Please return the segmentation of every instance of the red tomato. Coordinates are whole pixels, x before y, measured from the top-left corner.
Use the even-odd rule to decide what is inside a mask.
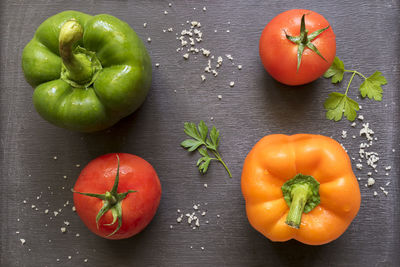
[[[331,27],[325,30],[312,40],[310,40],[311,46],[314,45],[323,57],[323,58],[306,46],[302,55],[300,65],[298,70],[298,49],[299,45],[288,39],[286,34],[293,37],[300,36],[301,21],[304,14],[305,16],[305,27],[308,36],[314,32],[329,26],[329,22],[321,15],[313,11],[300,9],[294,9],[282,13],[271,20],[264,29],[260,38],[259,47],[260,57],[265,68],[272,77],[283,84],[292,85],[299,85],[308,83],[313,81],[320,77],[331,65],[335,57],[336,51],[336,46],[335,35]]]
[[[81,219],[90,230],[99,236],[111,239],[121,239],[128,238],[142,231],[150,222],[154,216],[158,207],[161,195],[161,185],[155,170],[148,162],[137,156],[124,153],[114,153],[101,156],[91,161],[82,171],[74,187],[74,203],[77,212]],[[111,209],[103,214],[96,225],[96,217],[107,202]],[[112,210],[118,215],[118,205],[121,209],[121,217],[117,216],[114,218]],[[115,184],[116,179],[118,162],[119,162],[119,180]],[[115,190],[118,195],[113,196],[109,196],[113,194],[112,188],[116,184]],[[99,195],[93,196],[83,195],[87,193]],[[127,192],[132,189],[136,192]],[[121,227],[117,228],[121,221]],[[125,197],[122,193],[127,193]],[[104,200],[99,198],[107,198]],[[114,223],[112,219],[116,219]]]

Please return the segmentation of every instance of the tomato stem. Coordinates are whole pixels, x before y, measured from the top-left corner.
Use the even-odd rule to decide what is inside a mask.
[[[112,187],[111,191],[107,191],[103,194],[85,193],[79,192],[72,190],[73,193],[75,193],[91,197],[95,197],[99,199],[103,200],[103,206],[99,211],[96,217],[96,224],[99,229],[99,221],[103,215],[109,211],[111,211],[113,217],[113,221],[109,224],[103,224],[108,226],[113,224],[118,221],[118,225],[114,231],[110,234],[108,236],[115,234],[121,227],[122,223],[122,201],[126,198],[129,193],[133,193],[138,191],[131,190],[121,193],[117,192],[119,181],[119,170],[120,160],[118,154],[116,156],[118,161],[117,166],[117,171],[113,187]]]
[[[299,36],[289,36],[285,31],[286,38],[290,41],[298,45],[297,58],[298,62],[297,63],[297,71],[299,70],[303,53],[306,47],[312,50],[313,51],[325,61],[327,60],[322,56],[322,55],[317,48],[312,42],[314,39],[330,27],[329,25],[326,27],[308,34],[308,31],[305,26],[305,14],[304,13],[301,19],[300,34]]]
[[[105,194],[105,200],[109,202],[112,206],[116,204],[117,203],[117,199],[116,196],[107,191]]]

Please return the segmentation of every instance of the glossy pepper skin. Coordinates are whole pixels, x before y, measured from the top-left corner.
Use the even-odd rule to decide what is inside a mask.
[[[128,24],[110,15],[104,14],[92,16],[76,11],[65,11],[49,18],[40,25],[33,38],[24,48],[22,56],[22,66],[25,77],[29,84],[35,88],[33,96],[34,105],[39,114],[48,121],[58,126],[73,130],[84,132],[91,132],[101,130],[109,127],[136,110],[144,101],[151,83],[151,61],[144,44]]]
[[[303,243],[311,245],[320,245],[333,241],[343,234],[358,212],[361,200],[358,182],[353,173],[349,157],[342,147],[333,139],[319,135],[301,134],[290,136],[277,134],[264,137],[254,146],[245,159],[241,181],[242,190],[246,203],[246,210],[249,222],[257,230],[272,241],[284,241],[295,239]],[[299,174],[312,176],[319,185],[319,200],[316,206],[307,213],[301,215],[301,222],[296,229],[288,225],[290,207],[284,198],[283,189],[284,184]],[[285,196],[292,198],[293,205],[294,194]],[[318,189],[318,185],[314,189]]]

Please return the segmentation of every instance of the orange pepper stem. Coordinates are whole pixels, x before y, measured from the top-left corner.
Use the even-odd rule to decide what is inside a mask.
[[[319,189],[319,182],[315,180],[312,176],[300,174],[297,174],[295,177],[288,181],[281,187],[284,199],[290,208],[289,212],[286,219],[286,223],[291,227],[298,229],[300,228],[301,220],[303,213],[307,213],[314,209],[320,202]]]
[[[304,185],[300,185],[294,186],[296,187],[292,189],[292,199],[289,212],[286,219],[286,224],[294,228],[299,229],[303,212],[304,210],[305,205],[307,202],[310,189],[308,185],[306,184]]]

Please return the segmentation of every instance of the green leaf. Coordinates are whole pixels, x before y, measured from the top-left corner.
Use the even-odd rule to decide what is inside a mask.
[[[218,160],[224,167],[228,173],[231,178],[232,176],[226,164],[217,150],[219,144],[220,138],[220,134],[218,130],[213,126],[209,132],[208,128],[204,121],[200,121],[198,125],[188,122],[184,122],[184,131],[186,134],[195,139],[187,139],[181,142],[181,146],[189,151],[193,151],[198,150],[203,157],[199,158],[196,164],[198,166],[199,170],[203,174],[207,172],[209,165],[211,160]],[[216,157],[210,157],[209,152],[211,152]],[[204,145],[204,147],[201,146]]]
[[[208,128],[204,122],[205,121],[200,121],[198,125],[198,129],[201,137],[203,141],[205,141],[207,137],[208,132]]]
[[[201,141],[199,140],[203,140],[202,139],[197,129],[195,124],[193,123],[185,122],[184,125],[184,132],[189,136],[195,139]]]
[[[381,101],[382,99],[382,95],[383,91],[381,86],[387,84],[386,78],[383,76],[381,72],[377,71],[369,77],[365,79],[365,81],[361,84],[359,89],[362,96],[363,97],[367,97],[371,99],[373,99],[377,101]]]
[[[325,72],[323,76],[326,78],[332,78],[332,83],[337,83],[343,80],[344,71],[345,71],[343,62],[336,56],[332,64],[329,69]]]
[[[220,134],[218,130],[213,126],[210,132],[210,139],[207,139],[207,145],[212,149],[215,151],[217,151],[217,150],[219,143],[220,138],[219,137]]]
[[[354,121],[357,115],[356,111],[360,110],[357,102],[345,95],[336,92],[332,92],[329,96],[327,100],[325,101],[324,106],[327,111],[326,114],[327,119],[337,121],[341,120],[343,115],[350,121]]]
[[[187,149],[191,152],[195,150],[200,146],[203,145],[203,142],[192,139],[187,139],[181,143],[181,146]]]
[[[211,158],[207,158],[199,167],[199,171],[204,174],[207,172]]]
[[[207,160],[208,157],[203,157],[199,158],[196,164],[196,166],[199,166],[202,162]]]
[[[205,157],[209,157],[207,150],[203,148],[200,148],[199,151],[200,154]]]

